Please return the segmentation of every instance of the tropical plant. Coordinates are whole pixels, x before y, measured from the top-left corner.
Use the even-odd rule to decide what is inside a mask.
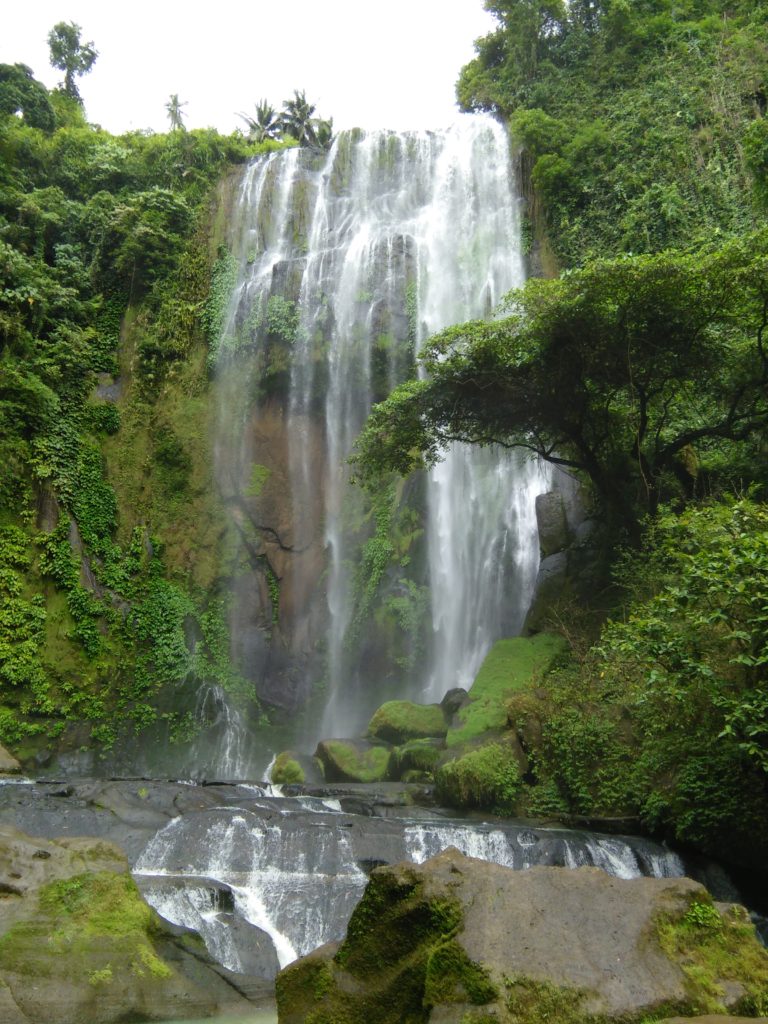
[[[242,112],[238,116],[245,121],[249,128],[248,137],[259,143],[270,140],[279,140],[282,132],[281,120],[274,108],[265,98],[256,103],[256,118]]]
[[[314,146],[318,144],[314,118],[315,106],[307,101],[304,91],[295,90],[293,99],[285,101],[280,120],[283,133],[292,137],[301,145]]]
[[[180,102],[178,94],[172,94],[165,106],[170,123],[171,130],[184,130],[183,117],[182,108],[188,104],[185,102]]]

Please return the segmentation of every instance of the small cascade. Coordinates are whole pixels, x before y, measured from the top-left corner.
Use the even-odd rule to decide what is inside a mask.
[[[221,686],[214,684],[206,684],[199,689],[194,715],[195,722],[199,724],[201,731],[194,748],[192,758],[196,778],[224,780],[241,780],[249,777],[251,762],[248,728],[244,717]]]
[[[601,868],[614,877],[628,879],[642,876],[659,877],[678,877],[685,873],[679,856],[653,842],[638,838],[630,839],[563,830],[547,830],[510,826],[502,828],[434,825],[408,826],[405,830],[406,853],[409,859],[420,863],[450,847],[455,847],[465,855],[492,862],[517,870],[522,870],[538,865],[573,867],[592,866]]]
[[[294,827],[294,823],[276,823],[250,810],[234,811],[230,809],[175,820],[153,838],[136,864],[135,875],[151,877],[151,886],[144,886],[147,900],[174,923],[187,924],[194,913],[185,883],[191,878],[210,880],[231,890],[238,914],[271,937],[281,967],[341,933],[366,884],[366,874],[357,866],[348,836],[343,829],[328,827]],[[212,955],[217,956],[208,918],[200,931]],[[183,880],[184,898],[174,895],[179,879]],[[174,876],[173,884],[162,886],[163,876]]]
[[[680,857],[650,840],[502,823],[493,825],[438,821],[417,822],[342,814],[338,803],[323,807],[320,799],[273,797],[259,795],[245,799],[252,787],[240,787],[244,806],[215,808],[175,819],[155,835],[137,861],[134,872],[148,901],[169,921],[198,929],[212,955],[235,971],[259,935],[268,936],[281,967],[328,941],[342,939],[350,916],[366,885],[368,872],[377,865],[408,860],[420,863],[451,846],[468,855],[521,871],[539,865],[566,867],[596,866],[619,878],[681,876],[684,872]],[[232,921],[224,912],[222,893],[230,894],[236,915],[254,929],[238,942],[233,937]]]
[[[415,352],[430,335],[450,324],[489,315],[505,293],[523,281],[517,196],[506,131],[492,118],[467,115],[445,132],[341,132],[327,156],[296,148],[257,160],[244,173],[233,219],[230,260],[236,281],[223,322],[216,368],[219,410],[216,441],[217,482],[233,532],[232,660],[268,703],[294,710],[320,692],[324,711],[313,714],[306,746],[319,736],[352,735],[362,727],[382,695],[434,700],[456,685],[469,686],[493,640],[519,631],[531,596],[538,559],[533,498],[548,487],[547,471],[514,455],[456,445],[434,471],[397,488],[386,488],[370,502],[348,483],[346,460],[372,405],[415,372]]]

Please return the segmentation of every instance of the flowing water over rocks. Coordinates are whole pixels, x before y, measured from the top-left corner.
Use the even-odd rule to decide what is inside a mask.
[[[436,700],[454,686],[468,687],[494,639],[520,631],[538,566],[534,498],[548,487],[546,470],[504,452],[455,446],[433,473],[384,490],[371,505],[348,482],[347,457],[372,405],[414,372],[415,353],[426,338],[448,324],[488,315],[506,292],[523,281],[515,182],[505,130],[490,118],[467,115],[444,133],[341,132],[327,156],[301,149],[275,153],[250,165],[243,176],[232,224],[229,264],[235,283],[223,321],[216,370],[219,405],[216,447],[216,480],[233,528],[232,609],[233,659],[266,702],[293,711],[315,696],[302,743],[307,750],[323,735],[354,735],[386,696]],[[242,752],[231,777],[246,777],[265,752]]]
[[[470,856],[520,870],[542,865],[573,867],[594,865],[619,878],[681,876],[685,868],[678,855],[650,840],[538,826],[512,821],[487,822],[447,819],[439,809],[415,805],[412,800],[425,798],[421,788],[397,785],[325,787],[314,795],[282,796],[267,785],[197,785],[143,780],[73,780],[32,785],[14,781],[0,787],[0,820],[34,836],[89,835],[115,840],[126,850],[135,877],[145,897],[170,923],[199,931],[213,959],[257,986],[272,981],[279,967],[344,934],[349,916],[364,890],[370,870],[380,865],[408,860],[420,863],[451,846]]]

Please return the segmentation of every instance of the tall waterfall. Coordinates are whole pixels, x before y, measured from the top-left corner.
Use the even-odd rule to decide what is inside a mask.
[[[428,477],[386,487],[371,502],[348,482],[347,457],[372,405],[415,371],[415,355],[421,342],[446,325],[486,315],[523,277],[515,185],[504,128],[488,117],[465,116],[443,133],[342,132],[326,156],[303,150],[280,151],[249,165],[241,182],[230,243],[237,276],[219,344],[217,371],[219,402],[216,457],[219,490],[233,522],[233,659],[269,702],[294,710],[314,694],[314,735],[352,735],[381,701],[395,695],[433,701],[456,685],[469,686],[493,639],[520,630],[538,564],[533,497],[547,486],[541,469],[506,453],[456,445]]]

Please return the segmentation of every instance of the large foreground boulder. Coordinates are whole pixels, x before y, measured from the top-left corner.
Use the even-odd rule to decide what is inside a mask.
[[[759,1012],[768,997],[768,954],[758,943],[743,908],[714,904],[704,887],[686,878],[618,880],[595,868],[535,868],[522,873],[470,858],[450,849],[421,865],[406,863],[376,869],[350,922],[344,943],[327,945],[286,968],[277,978],[279,1024],[337,1024],[425,1024],[489,1024],[493,1021],[512,1024],[604,1024],[694,1013]]]
[[[72,1024],[203,1016],[224,1012],[248,1012],[252,1005],[211,962],[197,936],[169,926],[141,899],[121,849],[103,840],[72,838],[51,841],[30,837],[10,826],[0,826],[0,993],[0,1024]]]

